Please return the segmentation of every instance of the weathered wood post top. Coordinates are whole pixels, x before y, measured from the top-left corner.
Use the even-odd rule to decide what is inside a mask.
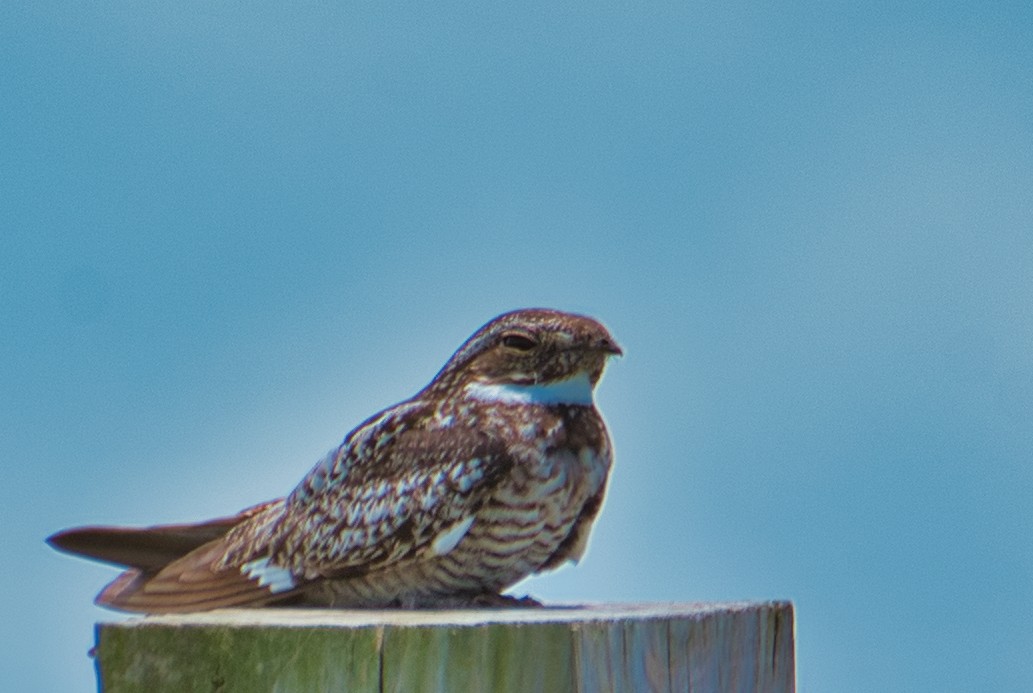
[[[185,615],[155,616],[98,624],[96,658],[101,691],[443,691],[693,691],[757,691],[787,693],[795,690],[794,616],[791,602],[697,604],[673,603],[599,605],[497,610],[403,611],[267,608],[225,610]]]

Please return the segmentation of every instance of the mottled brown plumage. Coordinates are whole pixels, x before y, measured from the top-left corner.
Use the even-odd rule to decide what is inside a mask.
[[[123,610],[147,612],[193,611],[229,606],[295,603],[349,607],[425,607],[504,603],[501,591],[527,576],[582,557],[592,522],[601,507],[612,458],[611,443],[592,396],[608,357],[621,352],[604,327],[590,318],[551,310],[533,309],[510,312],[490,321],[466,341],[424,390],[362,423],[309,472],[289,496],[254,507],[235,516],[197,524],[134,529],[82,528],[58,533],[48,540],[54,547],[129,567],[98,596],[98,603]]]

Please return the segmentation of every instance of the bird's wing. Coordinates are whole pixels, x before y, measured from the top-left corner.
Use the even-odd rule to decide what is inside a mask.
[[[266,505],[220,537],[201,546],[165,566],[126,571],[100,594],[97,602],[124,610],[150,612],[195,611],[227,606],[258,605],[291,598],[309,582],[325,577],[359,574],[422,552],[447,553],[462,539],[480,505],[513,465],[501,442],[471,428],[426,429],[412,408],[397,407],[361,426],[307,475],[289,497]]]
[[[332,465],[322,465],[313,470],[288,500],[270,543],[269,564],[288,569],[298,578],[309,579],[365,572],[423,552],[447,553],[461,540],[491,489],[509,472],[512,462],[501,442],[471,429],[457,427],[433,430],[405,429],[395,433],[374,452],[363,453],[363,445],[350,445],[335,477]]]

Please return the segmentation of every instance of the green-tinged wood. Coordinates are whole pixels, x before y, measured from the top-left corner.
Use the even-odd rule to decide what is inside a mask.
[[[517,624],[471,626],[453,626],[393,627],[386,629],[383,647],[383,690],[387,693],[404,693],[412,691],[563,691],[572,689],[574,679],[570,632],[566,624],[543,623],[531,625]]]
[[[190,691],[209,691],[221,693],[259,691],[379,691],[378,641],[379,634],[375,628],[353,629],[343,638],[340,630],[328,628],[308,628],[291,631],[288,638],[283,630],[257,627],[214,626],[169,626],[143,624],[132,627],[117,627],[107,624],[98,628],[98,673],[102,690],[115,692]]]
[[[793,611],[788,601],[754,604],[643,604],[527,609],[439,611],[360,611],[284,609],[245,609],[170,616],[154,616],[98,625],[97,667],[101,690],[109,691],[476,691],[691,691],[756,691],[783,693],[795,690]]]

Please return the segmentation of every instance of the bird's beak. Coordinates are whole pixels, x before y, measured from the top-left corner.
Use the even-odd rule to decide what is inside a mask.
[[[597,349],[609,355],[619,356],[623,356],[623,351],[613,340],[606,338],[600,338],[593,346]]]

